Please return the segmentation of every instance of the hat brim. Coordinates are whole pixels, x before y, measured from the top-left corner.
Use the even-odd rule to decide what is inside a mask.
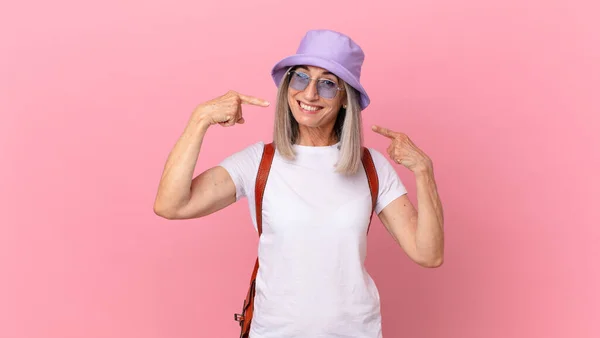
[[[278,62],[273,68],[271,74],[276,86],[279,86],[289,67],[303,65],[321,67],[336,75],[355,89],[360,93],[360,98],[359,100],[362,111],[370,104],[370,99],[366,91],[360,83],[359,80],[344,67],[337,62],[316,56],[312,55],[307,55],[297,54],[285,58]]]

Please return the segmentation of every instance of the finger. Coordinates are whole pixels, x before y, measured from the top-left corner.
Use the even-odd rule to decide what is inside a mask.
[[[374,125],[373,127],[372,125],[372,130],[377,133],[384,136],[392,139],[396,137],[397,135],[398,134],[386,128],[381,127],[376,125]]]
[[[393,158],[396,163],[401,164],[402,164],[402,162],[405,158],[405,157],[402,152],[397,150],[397,151],[394,152],[394,154]]]
[[[390,144],[386,150],[387,150],[388,154],[390,157],[391,158],[395,157],[394,156],[394,151],[395,147],[393,142],[391,143]]]
[[[218,123],[223,127],[228,127],[236,123],[233,117],[229,115],[222,118]]]
[[[236,124],[237,119],[235,117],[231,117],[227,120],[226,125],[228,126],[232,126]]]
[[[266,101],[266,100],[251,96],[240,94],[238,94],[242,102],[242,103],[247,104],[259,106],[266,107],[270,105],[270,102]]]

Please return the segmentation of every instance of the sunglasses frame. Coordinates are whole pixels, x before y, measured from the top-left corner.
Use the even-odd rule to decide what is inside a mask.
[[[325,97],[320,94],[318,88],[319,88],[317,85],[317,92],[319,96],[324,98],[327,99],[333,99],[339,94],[337,93],[346,89],[339,87],[339,84],[336,83],[336,92],[334,96],[330,98]],[[308,84],[306,86],[303,90],[304,90],[310,85],[311,81],[319,81],[323,80],[330,81],[334,82],[333,81],[329,79],[314,78],[308,77],[308,74],[307,74],[303,72],[299,72],[307,76],[308,81],[309,80]],[[294,69],[287,72],[287,75],[292,75],[299,71],[298,70]],[[290,79],[290,85],[292,80],[293,79]],[[297,90],[299,89],[294,89]]]

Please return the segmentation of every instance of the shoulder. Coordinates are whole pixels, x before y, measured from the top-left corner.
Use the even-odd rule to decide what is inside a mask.
[[[265,143],[261,141],[258,141],[247,146],[231,154],[221,161],[220,165],[229,171],[232,176],[250,176],[254,174],[258,168],[263,152]]]
[[[258,156],[262,155],[263,150],[265,145],[265,142],[261,141],[257,141],[257,142],[250,144],[244,148],[237,152],[240,153],[244,153],[250,156],[254,156],[258,155]]]
[[[254,162],[260,159],[262,155],[265,143],[261,141],[258,141],[247,146],[233,153],[226,158],[225,158],[224,162],[240,162],[238,161],[247,162]]]
[[[394,163],[392,163],[388,157],[381,152],[373,148],[367,147],[370,153],[379,178],[382,183],[386,184],[390,184],[394,181],[398,181],[399,179],[398,175],[395,168]]]
[[[390,203],[397,198],[407,193],[407,190],[404,185],[391,162],[384,154],[372,148],[368,148],[373,160],[377,172],[379,183],[379,192],[375,211],[378,214]]]
[[[254,183],[262,155],[265,143],[261,141],[249,145],[235,152],[224,159],[219,165],[225,169],[228,172],[236,187],[236,199],[239,199],[244,196],[247,196],[247,192],[252,192],[252,187]]]
[[[391,164],[386,156],[375,148],[367,147],[366,147],[371,155],[372,158],[375,166],[378,170],[391,167]]]

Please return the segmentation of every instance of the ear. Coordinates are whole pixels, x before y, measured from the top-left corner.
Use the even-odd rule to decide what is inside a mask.
[[[345,90],[341,93],[343,93],[342,102],[342,106],[345,110],[347,108],[348,102],[348,94],[346,90]],[[345,83],[343,83],[343,86],[346,87]]]
[[[348,104],[348,96],[345,90],[343,93],[343,96],[341,102],[343,108],[346,109]]]

